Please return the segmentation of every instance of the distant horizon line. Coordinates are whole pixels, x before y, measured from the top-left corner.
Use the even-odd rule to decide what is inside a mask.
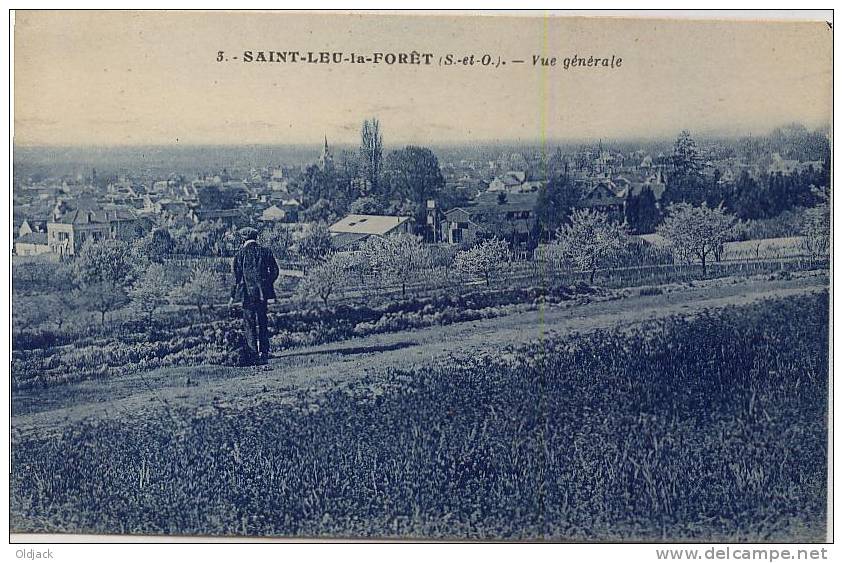
[[[605,143],[652,142],[673,141],[683,129],[679,129],[675,134],[666,134],[655,136],[605,137],[537,139],[528,140],[522,139],[485,139],[456,141],[430,141],[424,144],[411,142],[384,143],[385,148],[398,148],[408,146],[465,146],[502,145],[527,145],[531,146],[552,145]],[[81,150],[106,149],[159,148],[186,148],[271,147],[313,147],[322,148],[324,139],[313,142],[239,142],[217,143],[213,142],[169,143],[162,142],[95,144],[44,144],[12,143],[12,149],[77,149]],[[755,136],[763,137],[769,135],[774,129],[788,127],[787,124],[775,127],[764,133],[753,132],[739,133],[695,133],[691,129],[691,135],[696,139],[734,140]],[[355,147],[357,143],[339,142],[331,142],[329,137],[328,146]],[[816,133],[828,128],[827,126],[812,128],[806,127],[807,131]]]

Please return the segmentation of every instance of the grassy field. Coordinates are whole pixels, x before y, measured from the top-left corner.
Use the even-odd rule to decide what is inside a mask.
[[[674,318],[627,327],[545,339],[515,349],[479,355],[464,364],[444,363],[368,375],[351,387],[300,400],[292,406],[263,405],[225,410],[206,416],[173,407],[168,416],[70,426],[58,436],[15,437],[12,444],[11,527],[13,531],[236,535],[604,540],[644,539],[820,541],[825,535],[828,348],[828,293],[823,293],[729,308],[688,319]]]
[[[808,255],[804,245],[804,237],[798,236],[785,237],[743,241],[725,243],[722,260],[747,260],[770,259],[785,259]]]

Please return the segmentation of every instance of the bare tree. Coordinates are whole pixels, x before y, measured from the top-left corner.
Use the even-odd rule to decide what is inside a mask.
[[[354,261],[351,256],[342,254],[333,254],[331,258],[310,269],[307,274],[300,282],[297,291],[301,297],[319,297],[327,307],[330,298],[340,288],[348,282],[352,275]]]
[[[71,315],[79,309],[81,305],[80,300],[80,294],[78,289],[74,289],[67,291],[60,291],[56,293],[48,294],[48,301],[47,307],[51,316],[51,320],[56,326],[57,330],[61,330],[65,323]]]
[[[277,260],[288,260],[295,241],[293,229],[287,224],[274,224],[262,230],[259,235],[258,242],[262,245],[270,249]]]
[[[329,256],[333,249],[331,235],[326,224],[322,223],[317,223],[312,228],[307,231],[297,235],[293,247],[294,252],[309,266],[324,260]]]
[[[106,313],[119,309],[129,303],[129,298],[125,289],[121,286],[113,284],[109,282],[102,282],[88,285],[86,285],[80,292],[80,303],[83,308],[97,312],[101,314],[100,321],[103,326],[105,323],[105,317]]]
[[[420,238],[409,234],[402,233],[381,237],[370,237],[364,243],[362,250],[372,271],[380,275],[386,279],[401,284],[403,298],[406,294],[407,283],[415,278],[428,262],[427,251]]]
[[[82,248],[74,264],[76,277],[81,288],[78,302],[81,308],[101,313],[100,322],[105,325],[105,314],[129,304],[129,299],[126,288],[137,275],[139,257],[132,252],[129,244],[120,240],[108,240],[96,241],[90,238]]]
[[[183,285],[173,288],[170,292],[168,298],[172,303],[182,305],[195,306],[201,315],[206,308],[211,309],[215,303],[219,303],[225,300],[227,294],[225,284],[220,274],[206,266],[198,265],[193,271],[189,279]]]
[[[129,244],[120,240],[110,240],[96,241],[89,239],[83,246],[75,262],[76,276],[82,286],[95,284],[108,283],[121,287],[131,281],[136,272],[136,257],[131,251]]]
[[[365,120],[361,130],[360,163],[362,179],[368,183],[371,192],[377,192],[378,188],[382,164],[383,152],[383,141],[381,132],[379,122],[375,117],[370,120]]]
[[[561,227],[557,232],[556,241],[551,245],[550,254],[560,256],[564,261],[574,264],[579,270],[590,272],[589,282],[593,284],[597,269],[604,265],[618,254],[624,250],[626,241],[626,232],[623,226],[611,222],[607,214],[602,212],[585,209],[575,211],[572,215],[570,224]]]
[[[704,203],[699,206],[694,206],[687,203],[677,203],[668,207],[668,215],[656,231],[669,240],[675,256],[681,256],[686,258],[700,260],[704,276],[707,272],[706,265],[709,256],[720,252],[724,244],[732,234],[737,223],[737,219],[725,212],[721,206],[711,209]]]
[[[152,263],[143,275],[139,278],[128,292],[132,302],[132,308],[144,315],[150,320],[153,316],[155,311],[168,303],[168,296],[174,285],[168,271],[162,264]]]
[[[496,238],[491,238],[483,241],[470,249],[457,253],[454,263],[455,267],[459,272],[470,275],[482,275],[489,287],[493,275],[506,267],[509,257],[509,248],[506,242]]]

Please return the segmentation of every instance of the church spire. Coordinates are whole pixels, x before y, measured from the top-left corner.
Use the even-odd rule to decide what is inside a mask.
[[[324,145],[322,153],[319,159],[319,167],[324,170],[325,169],[333,166],[333,161],[332,156],[330,152],[327,140],[327,136],[325,134],[324,139]]]

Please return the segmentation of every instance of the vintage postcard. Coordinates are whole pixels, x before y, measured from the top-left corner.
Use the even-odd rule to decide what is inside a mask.
[[[12,12],[14,94],[10,533],[36,542],[41,534],[88,534],[110,538],[235,538],[599,542],[826,542],[831,524],[829,317],[832,73],[832,22],[799,19],[645,16],[544,14],[110,11]]]

